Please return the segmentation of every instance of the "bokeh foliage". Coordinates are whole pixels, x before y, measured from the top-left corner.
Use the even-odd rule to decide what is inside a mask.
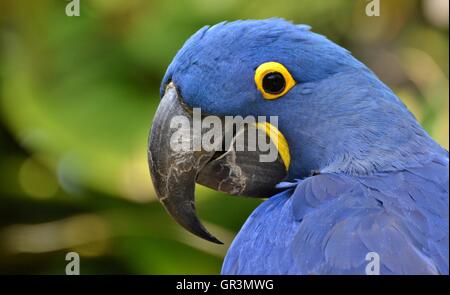
[[[225,242],[225,246],[217,246],[200,240],[185,232],[171,220],[155,199],[148,172],[146,158],[146,142],[152,118],[159,100],[159,83],[168,64],[186,39],[202,26],[226,20],[283,17],[298,23],[309,23],[313,29],[352,51],[355,56],[367,64],[395,91],[438,142],[448,149],[449,136],[448,121],[448,0],[415,1],[411,0],[381,1],[381,17],[369,17],[365,15],[366,0],[277,0],[244,1],[232,0],[81,0],[81,17],[69,17],[65,15],[66,0],[1,0],[0,8],[0,273],[64,273],[66,252],[73,251],[81,253],[81,273],[219,273],[223,256],[233,237],[259,200],[230,197],[198,186],[198,209],[210,230]]]

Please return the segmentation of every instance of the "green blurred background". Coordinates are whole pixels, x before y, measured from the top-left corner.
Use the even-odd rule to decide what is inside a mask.
[[[235,234],[260,200],[231,197],[198,186],[198,210],[207,227],[226,244],[219,246],[201,240],[184,231],[172,221],[155,199],[147,167],[146,144],[152,118],[159,100],[158,86],[167,66],[176,52],[188,37],[204,25],[229,20],[278,16],[300,23],[310,24],[313,29],[352,51],[354,55],[374,70],[401,98],[435,139],[447,149],[449,144],[448,83],[448,0],[411,0],[381,1],[381,17],[369,17],[365,15],[366,0],[319,1],[315,0],[265,0],[253,1],[219,0],[166,1],[162,0],[81,0],[81,17],[69,17],[65,15],[66,0],[0,0],[0,273],[64,274],[66,252],[75,251],[81,255],[81,273],[183,274],[218,273],[225,253]]]

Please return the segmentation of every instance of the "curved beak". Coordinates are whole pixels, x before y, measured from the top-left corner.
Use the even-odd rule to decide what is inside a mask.
[[[208,130],[202,129],[198,132],[193,131],[194,119],[192,110],[184,104],[172,82],[167,87],[154,118],[149,139],[148,150],[148,157],[150,172],[157,197],[174,220],[190,232],[202,238],[215,243],[222,244],[219,240],[209,233],[197,217],[195,205],[195,182],[216,190],[235,195],[258,197],[269,197],[275,192],[275,185],[287,176],[286,149],[288,154],[287,144],[283,136],[277,147],[284,146],[284,157],[279,157],[273,162],[260,162],[260,151],[237,150],[233,143],[248,132],[248,125],[233,135],[231,144],[227,147],[223,136],[216,148],[206,150],[201,147],[196,148],[195,143],[202,143],[202,137]],[[263,128],[272,139],[273,133],[265,126],[256,126],[256,128]],[[223,124],[222,134],[232,131]],[[224,122],[223,117],[220,122]]]

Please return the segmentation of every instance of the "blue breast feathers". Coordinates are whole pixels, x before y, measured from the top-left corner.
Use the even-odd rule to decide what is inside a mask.
[[[378,173],[366,176],[351,176],[333,173],[316,175],[293,183],[283,183],[278,186],[285,190],[261,204],[251,215],[234,241],[226,257],[222,270],[222,274],[365,274],[367,252],[376,252],[380,258],[380,274],[449,274],[449,255],[448,250],[449,236],[448,156],[434,158],[422,166],[389,173]]]

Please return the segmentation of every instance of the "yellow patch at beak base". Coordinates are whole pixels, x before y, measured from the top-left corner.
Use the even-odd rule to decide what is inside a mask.
[[[290,155],[289,146],[286,139],[282,133],[274,126],[268,122],[264,122],[262,123],[256,123],[257,128],[262,130],[269,136],[271,140],[275,145],[285,166],[286,170],[288,170],[289,169],[290,161],[291,160]]]

